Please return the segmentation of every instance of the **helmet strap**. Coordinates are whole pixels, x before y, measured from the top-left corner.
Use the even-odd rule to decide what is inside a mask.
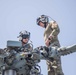
[[[45,29],[47,27],[47,23],[45,21],[44,25]]]

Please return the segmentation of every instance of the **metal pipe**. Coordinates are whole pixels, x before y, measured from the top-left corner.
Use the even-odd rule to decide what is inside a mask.
[[[5,70],[4,73],[4,75],[16,75],[16,71],[14,70]]]

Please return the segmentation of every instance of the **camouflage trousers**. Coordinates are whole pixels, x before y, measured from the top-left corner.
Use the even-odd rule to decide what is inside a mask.
[[[48,60],[47,59],[48,71],[48,75],[64,75],[62,71],[61,62],[61,58],[59,57],[56,58],[58,59]]]
[[[64,75],[64,74],[62,70],[61,61],[61,57],[59,56],[55,59],[51,59],[46,61],[48,68],[48,75]],[[60,46],[59,42],[55,42],[51,44],[50,44],[49,48],[52,47],[59,48]]]

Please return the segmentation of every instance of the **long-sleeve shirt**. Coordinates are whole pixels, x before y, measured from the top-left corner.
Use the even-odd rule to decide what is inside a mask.
[[[48,23],[47,27],[45,28],[44,35],[44,41],[46,41],[49,36],[52,36],[53,37],[50,43],[53,45],[51,46],[56,46],[60,47],[59,40],[58,39],[58,35],[60,31],[58,24],[54,21],[50,21],[52,22]]]

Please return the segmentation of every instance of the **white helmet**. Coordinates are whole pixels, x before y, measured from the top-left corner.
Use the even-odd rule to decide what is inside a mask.
[[[19,33],[20,35],[19,36],[19,40],[22,41],[22,39],[26,39],[26,38],[30,39],[30,32],[29,32],[25,30],[24,30]]]
[[[45,15],[41,15],[41,16],[37,18],[37,24],[38,26],[40,22],[44,23],[44,24],[49,22],[49,20],[47,16]]]

